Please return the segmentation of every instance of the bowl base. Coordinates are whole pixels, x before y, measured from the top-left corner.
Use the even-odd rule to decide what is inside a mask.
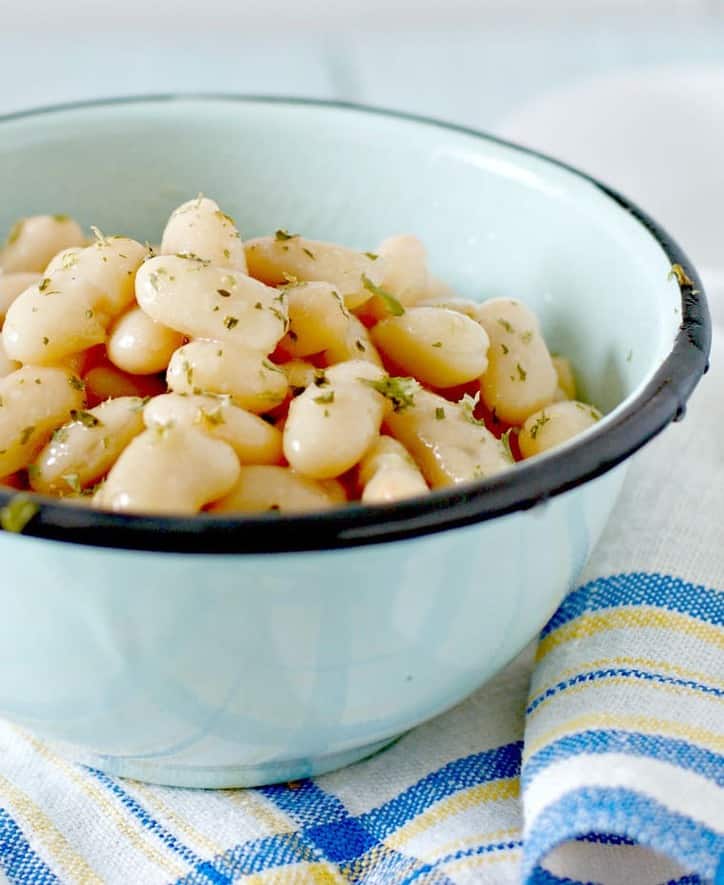
[[[254,765],[204,766],[175,764],[152,759],[99,755],[85,752],[79,748],[55,742],[46,742],[55,750],[72,761],[97,769],[109,775],[167,786],[191,788],[218,789],[254,787],[283,782],[296,781],[330,772],[363,760],[385,749],[397,741],[403,735],[400,734],[355,748],[325,755],[262,763]]]

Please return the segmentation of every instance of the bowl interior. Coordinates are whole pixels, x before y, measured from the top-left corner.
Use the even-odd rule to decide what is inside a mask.
[[[593,183],[542,158],[473,134],[382,113],[299,102],[190,97],[154,99],[77,107],[0,120],[0,234],[19,216],[45,212],[66,212],[109,233],[123,233],[157,243],[171,209],[200,192],[215,198],[237,221],[244,237],[284,228],[370,250],[391,233],[413,232],[428,246],[431,268],[464,295],[477,299],[495,296],[520,297],[540,314],[550,347],[573,358],[583,391],[607,412],[646,383],[670,349],[680,320],[680,293],[664,251],[635,218]]]

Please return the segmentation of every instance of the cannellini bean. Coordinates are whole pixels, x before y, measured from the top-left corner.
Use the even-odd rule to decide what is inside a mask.
[[[243,245],[237,228],[233,219],[221,211],[217,203],[210,199],[200,196],[181,205],[172,213],[164,231],[160,251],[162,255],[177,254],[190,254],[209,261],[216,267],[228,268],[246,273],[247,267]]]
[[[184,344],[185,339],[182,334],[154,321],[140,307],[132,307],[129,311],[121,316],[110,329],[107,344],[108,359],[119,368],[129,373],[143,375],[157,373],[166,369],[173,353]]]
[[[0,335],[0,378],[4,377],[22,367],[20,363],[12,360],[8,357],[5,351],[2,338]]]
[[[311,386],[291,402],[283,434],[284,453],[290,465],[300,473],[318,479],[332,478],[340,475],[358,463],[377,437],[385,409],[385,398],[365,381],[381,381],[385,376],[383,371],[370,363],[359,361],[338,364],[326,371],[326,379]]]
[[[229,395],[240,408],[257,413],[268,411],[285,399],[288,389],[288,382],[284,371],[258,352],[238,348],[223,342],[199,340],[188,343],[175,352],[169,364],[167,375],[167,382],[170,389],[178,393],[208,393]]]
[[[512,462],[502,443],[493,436],[482,423],[473,418],[471,404],[453,403],[436,394],[420,389],[414,396],[414,403],[410,406],[388,415],[385,422],[389,430],[407,449],[416,461],[429,485],[436,488],[492,476],[510,467]]]
[[[457,296],[448,297],[447,295],[443,295],[425,299],[419,303],[418,306],[438,307],[448,309],[464,315],[477,322],[479,321],[480,313],[480,303],[457,297]]]
[[[69,268],[56,270],[20,294],[9,307],[3,328],[3,338],[8,355],[21,362],[46,365],[59,362],[65,357],[104,341],[107,328],[112,318],[125,308],[133,297],[133,282],[135,271],[146,254],[144,247],[129,238],[105,238],[78,252],[76,259]]]
[[[488,336],[480,325],[462,314],[444,308],[426,307],[414,307],[405,311],[403,315],[389,318],[377,324],[371,331],[372,340],[381,351],[405,372],[413,375],[424,383],[440,388],[450,387],[477,379],[485,372],[487,366]]]
[[[233,448],[242,464],[278,464],[282,459],[282,435],[278,429],[256,415],[237,407],[226,397],[174,394],[167,394],[150,399],[144,410],[144,420],[148,428],[173,424],[184,426],[192,426],[228,443]]]
[[[325,362],[329,365],[350,361],[360,360],[365,361],[377,366],[382,366],[382,360],[364,324],[356,316],[349,316],[344,338],[339,340],[331,347],[326,350],[323,355]]]
[[[384,274],[381,284],[383,289],[394,296],[404,306],[412,306],[427,295],[428,287],[427,255],[423,243],[414,235],[397,235],[385,239],[376,250],[384,263]]]
[[[90,405],[94,406],[110,398],[129,397],[145,398],[155,396],[166,392],[166,386],[157,376],[142,376],[129,374],[109,364],[104,363],[93,367],[83,375],[87,400]]]
[[[17,273],[0,274],[0,328],[1,328],[6,314],[10,306],[17,297],[26,289],[38,282],[40,278],[38,274],[34,273],[17,272]]]
[[[485,405],[503,421],[513,424],[522,424],[527,417],[553,400],[557,385],[556,371],[534,314],[520,302],[508,299],[493,299],[480,304],[479,321],[489,335],[488,367],[481,380],[481,394]]]
[[[0,252],[0,265],[7,273],[19,271],[34,272],[42,272],[48,263],[59,251],[68,247],[83,246],[85,239],[82,229],[74,220],[65,215],[41,215],[22,219],[17,222],[11,230],[4,246]]]
[[[54,430],[68,420],[73,410],[81,410],[83,403],[83,392],[80,380],[64,369],[26,366],[0,379],[0,476],[7,475],[25,467],[32,462],[37,454],[43,447]]]
[[[237,456],[228,444],[190,426],[165,426],[147,430],[132,440],[111,469],[106,481],[94,497],[94,504],[103,509],[135,513],[181,515],[193,514],[229,493],[238,479],[240,467]]]
[[[175,256],[158,256],[149,260],[139,270],[136,277],[136,295],[140,307],[154,320],[189,337],[213,339],[266,353],[271,353],[287,329],[287,314],[285,294],[241,273],[213,266],[205,261]]]
[[[82,251],[82,247],[71,247],[62,250],[55,255],[48,263],[43,273],[43,276],[50,276],[57,271],[62,270],[69,270],[77,264],[79,256]]]
[[[58,494],[68,494],[93,484],[107,472],[133,438],[143,431],[143,400],[133,397],[122,397],[105,402],[86,412],[82,412],[72,421],[57,429],[52,438],[38,455],[29,476],[31,485],[35,491]]]
[[[292,278],[301,281],[322,281],[330,283],[343,298],[348,309],[355,309],[370,299],[374,293],[374,286],[380,286],[385,273],[384,261],[340,245],[306,239],[298,235],[290,235],[283,231],[278,231],[274,237],[261,237],[247,241],[245,245],[246,257],[250,275],[269,285],[281,285]]]
[[[422,494],[428,491],[428,486],[416,463],[401,443],[389,436],[382,434],[360,462],[359,475],[360,484],[363,486],[362,501],[366,503],[386,503]]]
[[[323,282],[313,282],[291,286],[286,289],[289,320],[289,329],[280,346],[293,357],[303,357],[318,353],[331,347],[338,346],[345,340],[350,315],[340,295],[331,284]]]
[[[556,372],[558,384],[556,396],[557,400],[576,400],[577,388],[572,366],[571,362],[566,357],[555,356],[551,358]]]
[[[576,401],[562,401],[554,403],[535,413],[528,418],[519,432],[518,440],[521,453],[524,458],[529,458],[558,446],[591,427],[601,419],[601,413],[596,409],[586,404]]]
[[[333,480],[319,481],[300,475],[289,468],[278,466],[242,466],[238,482],[228,495],[216,503],[210,510],[215,513],[258,512],[272,510],[286,512],[308,512],[329,509],[345,502],[346,498],[343,487]],[[336,489],[332,488],[331,483],[335,483]]]
[[[322,375],[323,371],[317,368],[313,363],[299,359],[294,359],[284,363],[279,366],[286,374],[292,393],[300,392],[314,382],[315,378]]]

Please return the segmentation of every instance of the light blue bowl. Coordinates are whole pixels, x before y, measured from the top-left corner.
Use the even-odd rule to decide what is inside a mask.
[[[532,640],[578,575],[605,524],[624,478],[624,460],[677,415],[705,367],[709,338],[706,306],[694,271],[674,244],[634,207],[578,173],[529,152],[465,130],[369,109],[294,100],[164,97],[57,108],[0,118],[0,230],[22,215],[63,211],[99,228],[155,241],[172,207],[202,191],[235,216],[246,237],[282,227],[368,249],[393,232],[415,232],[428,245],[432,268],[467,297],[516,296],[540,312],[550,347],[572,357],[587,395],[609,414],[582,439],[499,478],[386,508],[355,507],[322,516],[181,520],[115,516],[45,501],[23,537],[1,532],[0,713],[107,772],[173,785],[226,787],[300,778],[356,761],[466,697]]]

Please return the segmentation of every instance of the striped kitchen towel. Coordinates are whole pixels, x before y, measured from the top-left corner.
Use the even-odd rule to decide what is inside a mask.
[[[208,792],[157,787],[113,778],[58,757],[25,731],[0,722],[0,877],[24,885],[59,883],[187,883],[193,885],[232,883],[418,883],[433,883],[663,885],[724,882],[724,506],[724,379],[711,373],[695,394],[687,421],[673,427],[639,455],[613,517],[578,589],[572,591],[543,631],[538,644],[464,704],[406,735],[386,752],[347,769],[308,781],[250,790]],[[715,335],[713,365],[724,365],[724,334]]]

